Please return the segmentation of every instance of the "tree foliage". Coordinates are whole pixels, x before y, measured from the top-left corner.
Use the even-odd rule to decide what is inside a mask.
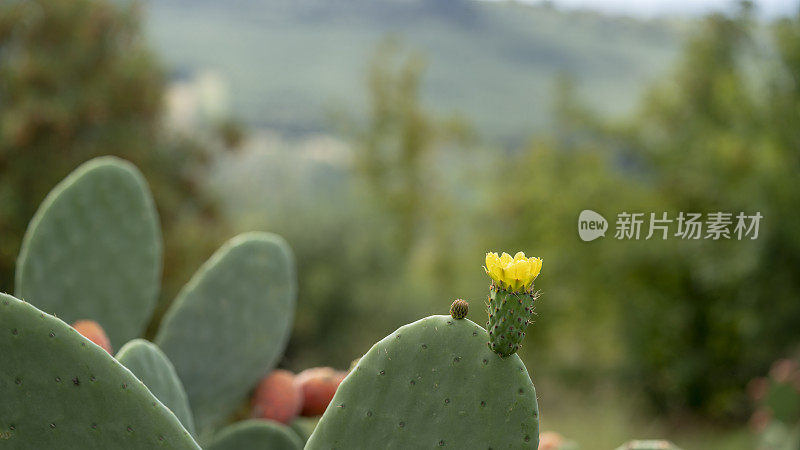
[[[220,224],[213,201],[198,184],[212,156],[206,146],[171,134],[160,125],[166,78],[154,56],[144,42],[139,25],[139,13],[135,3],[91,0],[62,1],[52,0],[10,0],[0,3],[0,237],[0,291],[11,292],[15,260],[26,225],[47,192],[62,178],[81,163],[95,156],[110,154],[129,160],[142,169],[154,193],[165,233],[165,296],[170,297],[217,242],[209,242],[188,254],[187,238],[207,234]],[[204,224],[206,234],[197,232],[199,222]]]
[[[658,413],[678,413],[692,411],[711,418],[742,417],[747,408],[743,385],[766,369],[773,359],[796,350],[799,344],[800,284],[795,272],[800,260],[797,207],[800,197],[797,118],[800,110],[798,51],[798,18],[784,19],[770,27],[772,40],[765,46],[758,43],[758,28],[746,4],[737,15],[709,15],[687,43],[674,70],[650,88],[634,114],[619,123],[587,118],[582,108],[557,108],[575,120],[558,123],[559,136],[538,139],[513,165],[518,179],[529,178],[531,187],[515,186],[508,191],[507,212],[515,228],[513,243],[540,242],[545,263],[542,283],[549,287],[548,299],[561,305],[541,305],[540,312],[549,316],[539,331],[551,346],[562,347],[561,365],[578,370],[618,370],[627,387],[638,387]],[[684,240],[671,234],[667,241],[659,239],[634,241],[613,239],[615,216],[623,211],[668,214],[674,221],[680,212],[706,214],[719,212],[763,214],[758,240]],[[582,243],[574,236],[574,221],[581,209],[595,209],[609,218],[610,230],[602,242]],[[564,330],[575,330],[582,338],[592,334],[604,349],[574,342]],[[753,71],[754,66],[769,67],[767,71]],[[559,318],[566,323],[554,327]]]

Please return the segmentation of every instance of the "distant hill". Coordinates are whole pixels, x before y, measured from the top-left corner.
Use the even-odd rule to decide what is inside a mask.
[[[575,77],[585,100],[600,111],[616,114],[627,110],[648,80],[652,80],[669,67],[678,50],[686,23],[614,17],[588,12],[564,12],[545,5],[533,6],[510,2],[486,2],[460,0],[151,0],[147,6],[147,31],[152,42],[174,73],[185,73],[209,67],[220,72],[230,85],[234,112],[252,125],[295,135],[327,129],[326,113],[335,107],[360,112],[365,104],[365,80],[368,61],[377,44],[387,35],[396,35],[408,47],[419,51],[428,62],[424,87],[425,102],[436,111],[461,113],[485,136],[496,138],[521,139],[535,129],[546,126],[554,78],[563,72]]]

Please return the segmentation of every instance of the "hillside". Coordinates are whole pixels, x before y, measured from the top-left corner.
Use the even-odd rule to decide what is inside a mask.
[[[324,130],[328,124],[326,114],[335,109],[363,110],[365,75],[370,56],[385,36],[392,35],[425,57],[427,64],[424,88],[425,101],[438,112],[458,112],[472,122],[484,136],[517,139],[546,124],[553,77],[569,72],[578,82],[585,100],[600,111],[616,114],[628,109],[644,85],[669,66],[679,47],[683,25],[664,21],[649,21],[506,2],[481,2],[466,0],[236,0],[221,2],[214,0],[158,0],[147,4],[147,32],[173,74],[183,74],[210,67],[224,76],[231,89],[233,111],[251,125],[293,134]]]

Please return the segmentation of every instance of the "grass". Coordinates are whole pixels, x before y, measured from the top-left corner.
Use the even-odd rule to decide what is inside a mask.
[[[746,450],[754,448],[754,437],[745,424],[727,428],[686,420],[679,425],[645,413],[639,400],[624,392],[617,392],[612,389],[604,389],[588,394],[580,395],[566,391],[556,383],[538,379],[537,388],[541,417],[541,431],[556,431],[583,450],[614,449],[626,441],[634,439],[668,439],[684,450]]]

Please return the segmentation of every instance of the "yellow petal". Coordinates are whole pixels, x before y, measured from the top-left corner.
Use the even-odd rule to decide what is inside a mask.
[[[517,280],[516,280],[511,276],[507,274],[504,280],[506,288],[509,290],[516,290]]]
[[[532,274],[534,278],[537,277],[541,270],[543,262],[541,258],[534,258],[535,260],[534,264],[532,264]]]
[[[513,260],[513,259],[509,254],[504,252],[500,258],[501,263],[504,268],[508,266]]]
[[[493,279],[499,283],[503,281],[504,277],[504,273],[503,269],[499,266],[493,266],[495,267],[491,270],[490,275]]]
[[[513,267],[513,275],[515,279],[523,280],[528,277],[531,271],[531,263],[526,259],[522,259],[524,260],[519,260],[514,262]]]
[[[487,274],[494,280],[499,283],[501,282],[503,277],[503,273],[499,258],[496,253],[487,253],[486,258],[486,266],[484,267]]]
[[[518,280],[517,289],[525,285],[530,277],[531,270],[531,266],[530,262],[526,259],[522,259],[515,263],[515,279]]]
[[[542,264],[542,260],[540,258],[532,257],[529,260],[531,264],[530,270],[525,280],[524,284],[524,288],[526,291],[530,289],[534,281],[537,277],[541,269]]]
[[[530,289],[533,282],[539,274],[542,266],[542,262],[541,258],[533,257],[526,257],[524,252],[517,252],[513,257],[507,253],[503,252],[499,257],[497,252],[491,252],[486,254],[486,265],[484,268],[487,274],[499,285],[506,289],[517,292]]]
[[[500,259],[497,254],[497,253],[492,252],[486,254],[485,263],[486,263],[486,267],[490,269],[495,265],[499,265]]]

